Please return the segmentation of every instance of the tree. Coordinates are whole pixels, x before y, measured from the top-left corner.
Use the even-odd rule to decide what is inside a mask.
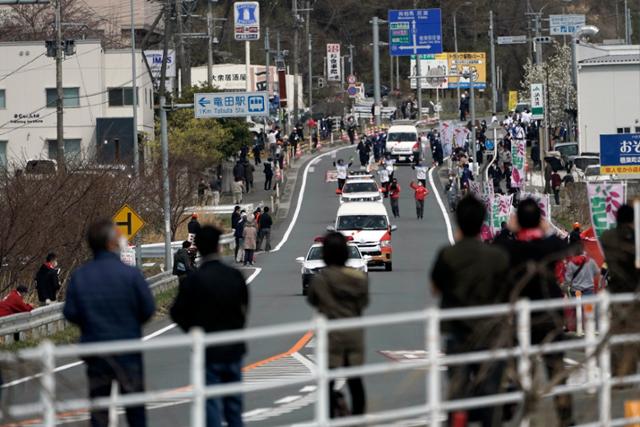
[[[576,93],[572,81],[572,62],[571,47],[553,43],[554,53],[542,64],[533,65],[530,59],[524,67],[524,76],[521,85],[522,89],[520,95],[522,99],[529,99],[531,84],[538,83],[544,84],[546,97],[545,102],[545,108],[549,122],[549,126],[553,128],[567,123],[567,118],[568,114],[566,110],[576,108]]]

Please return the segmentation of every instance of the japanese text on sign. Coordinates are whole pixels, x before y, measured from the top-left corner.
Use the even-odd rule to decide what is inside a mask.
[[[327,81],[341,81],[342,76],[340,53],[340,44],[327,44]]]
[[[392,56],[408,56],[414,54],[427,54],[442,53],[441,9],[432,9],[404,10],[390,10],[388,14],[389,22],[389,30],[390,52]]]
[[[258,40],[260,37],[260,11],[258,2],[252,1],[254,2],[238,2],[234,3],[234,32],[235,40],[242,41]]]
[[[247,116],[263,116],[268,115],[268,96],[266,92],[220,92],[218,93],[198,93],[194,94],[194,110],[196,118],[246,117]]]
[[[613,134],[600,136],[600,161],[602,174],[636,174],[640,173],[640,132],[633,134]]]

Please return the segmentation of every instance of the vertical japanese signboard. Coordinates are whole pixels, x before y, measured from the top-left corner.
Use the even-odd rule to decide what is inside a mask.
[[[511,212],[513,197],[513,195],[503,195],[495,194],[491,204],[491,227],[492,235],[495,236],[501,231],[503,221],[508,223]]]
[[[341,71],[342,73],[340,62],[341,62],[340,55],[341,50],[340,48],[340,44],[327,44],[327,81],[341,81]]]
[[[544,118],[544,89],[543,84],[536,83],[531,85],[531,106],[532,118],[536,120]]]
[[[600,170],[601,174],[606,175],[614,174],[619,175],[636,175],[640,174],[640,133],[627,134],[612,134],[600,136]]]
[[[597,182],[595,183],[587,183],[587,192],[589,201],[591,220],[592,225],[597,238],[599,239],[604,231],[613,228],[616,224],[616,218],[618,209],[626,200],[624,184],[620,183],[604,182]]]
[[[511,186],[514,188],[521,188],[524,186],[525,178],[525,169],[526,147],[526,140],[514,139],[511,143],[511,148],[512,162],[513,166],[511,176]]]

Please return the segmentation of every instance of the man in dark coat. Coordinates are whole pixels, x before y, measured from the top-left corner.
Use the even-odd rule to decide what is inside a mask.
[[[185,332],[194,327],[202,328],[205,333],[244,329],[246,322],[249,303],[248,287],[241,272],[221,262],[218,255],[220,230],[211,226],[204,226],[196,238],[196,245],[202,257],[201,267],[180,285],[178,294],[170,312],[172,318]],[[242,381],[242,358],[246,351],[244,342],[208,347],[206,351],[206,384],[211,385],[223,383],[236,383]],[[223,407],[224,418],[229,427],[242,427],[242,408],[243,404],[241,394],[219,398],[208,399],[206,403],[207,426],[221,426],[221,407]]]
[[[93,223],[88,230],[88,242],[95,259],[77,269],[72,275],[66,295],[66,300],[63,312],[66,319],[80,328],[82,343],[140,339],[142,335],[142,325],[151,318],[155,310],[155,302],[148,285],[140,271],[136,268],[127,266],[120,260],[119,253],[123,244],[120,234],[112,221],[105,219]],[[142,356],[139,352],[113,356],[94,356],[86,358],[89,393],[91,399],[110,396],[113,380],[118,383],[122,394],[144,392],[144,377]],[[130,427],[146,427],[145,407],[141,406],[130,406],[126,408],[126,418]],[[104,409],[91,411],[91,427],[107,427],[109,423],[108,411]]]
[[[58,265],[56,253],[49,253],[44,264],[40,268],[35,276],[36,288],[38,295],[38,299],[41,305],[44,305],[56,301],[57,292],[58,292],[60,288],[58,272]]]

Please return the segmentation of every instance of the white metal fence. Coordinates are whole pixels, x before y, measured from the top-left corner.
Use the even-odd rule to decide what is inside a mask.
[[[42,366],[40,401],[8,407],[3,419],[23,419],[30,416],[42,416],[44,426],[55,426],[57,413],[95,408],[111,408],[183,400],[191,401],[191,427],[205,427],[205,403],[207,398],[232,394],[255,392],[314,382],[317,388],[314,417],[307,422],[309,426],[348,426],[422,417],[429,426],[440,426],[446,412],[523,402],[533,386],[532,360],[539,355],[569,351],[582,351],[585,355],[586,380],[580,384],[554,386],[544,397],[597,390],[598,396],[598,420],[582,426],[614,426],[640,423],[640,418],[612,419],[611,386],[640,383],[640,374],[617,378],[611,376],[611,345],[640,342],[640,333],[613,335],[609,333],[611,305],[639,301],[633,294],[610,295],[603,291],[596,296],[567,300],[520,301],[512,305],[507,304],[443,310],[431,308],[419,311],[330,321],[319,315],[310,321],[204,335],[197,329],[187,335],[163,337],[143,342],[137,340],[54,347],[49,341],[34,349],[23,350],[16,354],[0,353],[0,360],[11,363],[25,361],[38,362]],[[116,395],[91,401],[87,399],[57,400],[54,372],[56,359],[143,351],[147,352],[187,346],[190,350],[190,388],[156,390],[138,394]],[[209,346],[309,332],[315,332],[315,367],[307,377],[253,384],[239,383],[205,386],[205,349]],[[339,419],[329,419],[329,382],[337,379],[420,369],[425,370],[426,401],[422,404]],[[416,322],[424,324],[426,359],[399,363],[370,363],[362,366],[328,369],[328,333],[340,330],[397,325]],[[521,389],[489,396],[478,396],[455,400],[446,400],[441,368],[474,363],[493,362],[507,359],[515,360]],[[446,355],[442,354],[440,326],[443,321],[494,317],[512,316],[518,343],[513,347]],[[531,341],[531,313],[582,305],[596,306],[595,310],[585,310],[585,335],[572,340],[534,345]],[[521,425],[529,425],[529,414],[522,414]]]

